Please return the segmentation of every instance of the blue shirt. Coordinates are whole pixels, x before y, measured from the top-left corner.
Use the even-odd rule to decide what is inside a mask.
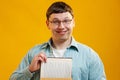
[[[68,47],[67,48],[63,57],[72,57],[72,73],[71,77],[72,75],[72,80],[106,80],[105,72],[104,71],[104,67],[102,62],[98,55],[94,50],[87,46],[76,41],[72,38],[72,41],[70,46]],[[15,72],[11,75],[10,80],[40,80],[40,72],[39,70],[33,73],[30,72],[28,68],[28,67],[30,64],[34,56],[41,52],[42,51],[44,51],[46,53],[47,57],[53,57],[51,45],[51,40],[48,41],[48,42],[38,45],[32,48],[23,59],[18,68]]]

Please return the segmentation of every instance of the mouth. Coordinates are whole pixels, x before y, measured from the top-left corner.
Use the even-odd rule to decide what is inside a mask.
[[[67,31],[55,31],[59,34],[62,35],[66,34]]]

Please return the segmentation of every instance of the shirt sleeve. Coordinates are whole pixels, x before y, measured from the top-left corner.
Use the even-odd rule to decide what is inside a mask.
[[[90,50],[90,52],[92,55],[91,54],[90,59],[91,63],[90,61],[89,72],[89,80],[106,80],[106,77],[103,64],[100,58],[96,52],[92,50]]]
[[[18,68],[15,72],[14,71],[10,77],[10,80],[30,80],[32,77],[34,73],[31,73],[28,68],[28,67],[30,63],[29,59],[30,61],[30,57],[28,55],[30,54],[27,54],[23,59]]]

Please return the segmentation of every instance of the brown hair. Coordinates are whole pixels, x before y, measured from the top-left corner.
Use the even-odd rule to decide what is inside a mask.
[[[58,2],[54,2],[48,9],[46,13],[47,20],[48,20],[51,14],[54,13],[58,13],[69,12],[72,16],[73,17],[74,17],[72,8],[67,4],[64,2],[60,1]]]

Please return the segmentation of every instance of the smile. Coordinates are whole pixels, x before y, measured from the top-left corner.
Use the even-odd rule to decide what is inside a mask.
[[[67,31],[55,31],[59,34],[62,34],[60,35],[66,34]]]

